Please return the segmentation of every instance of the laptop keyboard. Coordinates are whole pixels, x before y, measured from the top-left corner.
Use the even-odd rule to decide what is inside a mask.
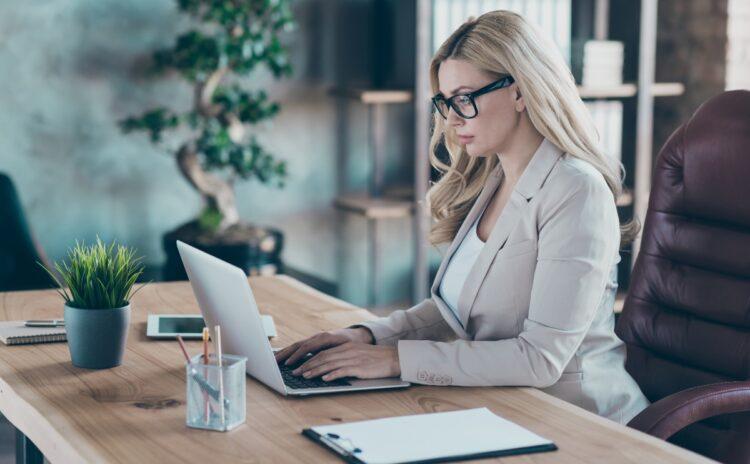
[[[338,379],[331,381],[325,381],[320,377],[306,379],[306,378],[292,374],[292,371],[302,364],[302,361],[296,365],[290,366],[282,364],[279,365],[284,383],[289,387],[295,389],[319,388],[347,386],[351,384],[343,379]]]

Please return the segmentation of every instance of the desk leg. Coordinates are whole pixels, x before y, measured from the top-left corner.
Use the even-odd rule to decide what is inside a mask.
[[[20,430],[16,429],[16,464],[44,464],[44,458],[41,452],[31,440],[23,434]]]

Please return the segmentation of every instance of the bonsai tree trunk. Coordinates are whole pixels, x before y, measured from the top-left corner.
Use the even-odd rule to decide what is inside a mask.
[[[183,145],[179,150],[176,157],[179,168],[182,173],[191,184],[195,188],[203,195],[209,206],[217,209],[222,214],[222,219],[219,225],[219,231],[223,231],[231,226],[239,223],[239,216],[236,205],[234,190],[228,182],[217,176],[206,172],[200,164],[194,143],[190,142]]]
[[[212,97],[216,89],[228,70],[225,66],[214,71],[205,81],[198,82],[195,87],[195,108],[198,113],[208,117],[209,116],[214,116],[220,113],[221,109],[219,105],[212,104]]]
[[[194,142],[188,142],[181,147],[177,154],[177,162],[180,170],[190,184],[202,194],[209,206],[219,211],[222,217],[217,232],[221,232],[239,223],[240,218],[237,210],[234,191],[231,184],[217,175],[210,174],[203,169],[198,158],[198,154]],[[195,107],[198,112],[206,116],[216,116],[221,114],[221,107],[212,103],[212,97],[218,85],[227,72],[227,68],[223,67],[215,71],[205,80],[196,84],[195,91]],[[224,114],[224,118],[229,124],[230,137],[237,140],[244,135],[244,128],[234,115]]]

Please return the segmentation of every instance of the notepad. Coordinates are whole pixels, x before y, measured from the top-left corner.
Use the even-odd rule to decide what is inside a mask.
[[[29,344],[40,343],[61,342],[66,341],[66,332],[64,327],[25,327],[25,321],[0,321],[0,341],[6,345]]]
[[[304,435],[338,454],[349,462],[369,464],[383,464],[441,462],[530,453],[557,450],[553,442],[495,414],[485,407],[448,412],[414,415],[313,427],[302,431]]]

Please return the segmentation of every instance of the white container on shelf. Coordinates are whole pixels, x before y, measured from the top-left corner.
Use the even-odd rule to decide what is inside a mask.
[[[618,86],[622,84],[622,78],[624,58],[624,44],[618,41],[600,40],[589,40],[584,45],[582,83],[586,87],[599,87]]]

